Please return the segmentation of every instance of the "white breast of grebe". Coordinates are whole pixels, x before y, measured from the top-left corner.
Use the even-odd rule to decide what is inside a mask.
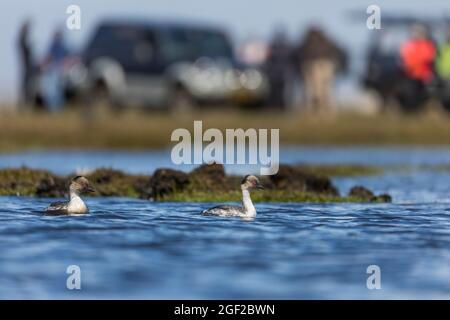
[[[46,212],[49,214],[85,214],[89,212],[89,211],[86,205],[80,197],[72,197],[70,201],[62,202],[56,202],[52,203],[46,208]]]
[[[225,216],[245,216],[246,214],[243,208],[238,206],[225,205],[221,205],[203,211],[202,214],[204,215]]]

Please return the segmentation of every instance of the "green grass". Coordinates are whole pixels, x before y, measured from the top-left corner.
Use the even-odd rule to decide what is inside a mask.
[[[370,176],[379,175],[385,172],[388,168],[372,166],[360,165],[349,165],[345,164],[341,165],[326,165],[304,164],[296,166],[306,172],[313,174],[327,176],[341,177],[364,176]]]
[[[31,169],[24,167],[20,168],[0,170],[0,195],[4,196],[7,195],[32,196],[36,195],[36,190],[39,183],[42,180],[53,176],[48,171]]]
[[[368,200],[355,197],[341,197],[295,191],[287,192],[283,190],[267,190],[263,191],[258,191],[252,192],[252,200],[255,202],[301,202],[324,203],[334,203],[357,202],[365,202]],[[224,202],[239,202],[242,200],[242,196],[241,192],[237,191],[220,192],[218,193],[199,191],[182,191],[166,196],[161,199],[162,201],[185,202],[215,202],[219,203]]]

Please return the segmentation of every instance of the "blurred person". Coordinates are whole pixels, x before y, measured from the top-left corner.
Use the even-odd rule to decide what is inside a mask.
[[[398,89],[398,98],[402,106],[405,111],[418,111],[426,102],[429,99],[437,79],[435,75],[434,65],[437,51],[434,42],[430,39],[428,31],[425,25],[421,24],[414,24],[411,29],[411,37],[400,46],[400,64],[403,78]]]
[[[421,24],[417,24],[412,27],[412,37],[403,44],[400,49],[400,55],[403,69],[407,77],[417,82],[417,84],[428,84],[434,79],[434,69],[433,65],[436,57],[436,48],[434,43],[429,37],[427,28]]]
[[[266,63],[266,71],[269,79],[270,87],[268,102],[270,107],[285,109],[286,107],[286,97],[287,85],[292,65],[291,61],[292,49],[284,30],[278,30],[274,35],[269,47]]]
[[[331,95],[332,88],[335,78],[337,72],[345,69],[346,65],[346,53],[324,33],[324,31],[318,27],[311,27],[306,33],[295,53],[295,59],[298,64],[304,85],[306,106],[309,111],[333,111],[333,103]]]
[[[30,33],[31,21],[28,19],[22,23],[19,33],[18,45],[21,67],[21,76],[20,99],[21,103],[28,104],[32,103],[32,80],[34,75],[35,69],[33,61],[33,54],[32,47],[30,41]]]
[[[51,111],[55,111],[61,108],[64,103],[64,90],[61,81],[61,76],[64,60],[68,55],[68,51],[64,39],[62,31],[58,29],[54,34],[47,54],[42,64],[44,91],[44,101]]]
[[[436,72],[439,79],[440,89],[440,98],[442,104],[445,109],[450,110],[450,27],[448,27],[446,34],[445,41],[439,46],[438,53],[435,64]]]
[[[435,63],[436,71],[441,80],[448,81],[450,80],[450,27],[449,27],[446,33],[445,41],[439,46],[438,53],[436,60],[436,65]]]

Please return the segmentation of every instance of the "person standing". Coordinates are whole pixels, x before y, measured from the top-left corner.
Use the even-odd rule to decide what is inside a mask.
[[[304,86],[306,105],[307,111],[333,111],[332,88],[335,78],[337,72],[345,69],[346,65],[346,53],[325,34],[323,30],[317,27],[311,27],[306,33],[295,53],[295,59],[299,66],[301,76]]]
[[[411,38],[404,42],[400,48],[400,59],[403,76],[403,80],[399,88],[399,99],[404,110],[407,111],[417,111],[430,97],[430,89],[436,81],[435,71],[434,66],[437,52],[435,44],[430,38],[426,26],[421,24],[415,24],[412,28],[412,34]]]
[[[266,71],[269,79],[270,87],[268,102],[269,106],[273,108],[285,109],[287,104],[286,102],[287,86],[288,80],[292,66],[291,59],[292,51],[285,32],[281,30],[276,32],[269,47],[267,60],[266,63]]]
[[[438,51],[438,55],[436,59],[436,70],[441,80],[448,81],[450,81],[450,28],[447,29],[445,41],[441,44]]]
[[[55,111],[61,108],[65,102],[64,97],[64,89],[61,82],[61,76],[64,59],[67,57],[68,53],[63,36],[62,31],[58,30],[55,32],[47,54],[44,60],[42,68],[44,72],[43,79],[45,88],[44,99],[45,105],[48,106],[51,111]]]
[[[401,46],[400,53],[402,64],[406,75],[411,79],[424,84],[430,83],[434,77],[434,63],[436,56],[436,47],[432,40],[429,38],[427,29],[424,25],[418,24],[413,26],[412,31],[412,38],[407,41]]]
[[[435,64],[436,72],[439,78],[441,101],[446,110],[450,110],[450,26],[447,31],[445,40],[439,47],[438,53]]]
[[[32,104],[32,84],[34,73],[35,68],[34,67],[29,32],[30,34],[31,20],[25,20],[21,26],[19,34],[18,45],[19,56],[21,67],[21,75],[20,98],[20,102],[24,104]]]

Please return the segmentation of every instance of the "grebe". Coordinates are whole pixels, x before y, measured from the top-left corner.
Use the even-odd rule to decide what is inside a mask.
[[[60,215],[81,214],[85,214],[89,212],[88,208],[80,196],[81,194],[89,192],[94,192],[94,189],[90,185],[89,180],[82,176],[77,176],[71,180],[69,188],[70,200],[63,202],[55,202],[50,204],[46,209],[46,214],[53,215]]]
[[[246,175],[243,179],[241,183],[242,196],[243,196],[242,206],[238,206],[222,205],[211,208],[203,211],[202,214],[205,215],[223,216],[232,217],[252,218],[256,217],[256,210],[254,206],[250,197],[250,190],[255,189],[263,189],[263,187],[260,183],[258,178],[253,175]]]

